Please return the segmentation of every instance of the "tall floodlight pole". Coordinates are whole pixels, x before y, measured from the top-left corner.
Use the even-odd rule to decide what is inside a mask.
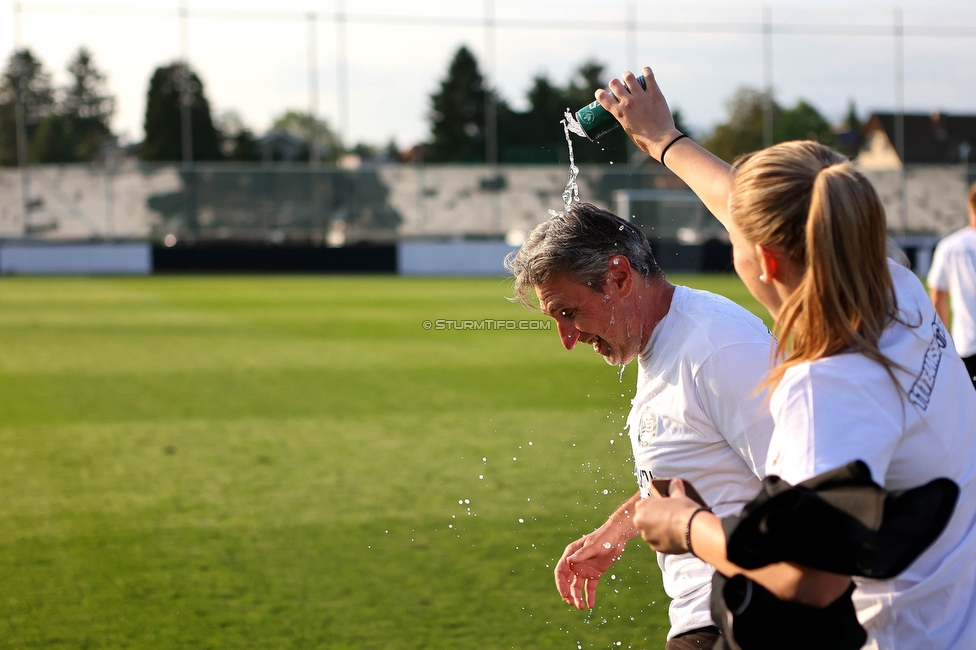
[[[179,98],[180,108],[181,130],[182,165],[185,201],[186,223],[196,236],[199,231],[197,220],[196,183],[197,178],[194,172],[194,161],[192,133],[192,115],[193,93],[189,54],[189,16],[187,0],[181,0],[179,15],[180,31],[181,60]]]
[[[772,62],[773,54],[771,6],[764,5],[762,11],[763,16],[762,29],[763,83],[764,87],[762,108],[763,116],[763,147],[773,146],[774,134],[773,85],[773,69]]]
[[[484,0],[484,19],[485,57],[483,80],[485,121],[484,126],[485,152],[485,163],[491,167],[491,171],[495,180],[501,179],[497,168],[498,160],[498,144],[497,109],[495,93],[492,84],[495,78],[495,27],[494,0]],[[501,232],[500,187],[491,194],[491,221],[490,230],[496,233]]]
[[[635,74],[639,74],[638,47],[637,20],[637,3],[632,0],[626,4],[626,11],[627,15],[626,19],[627,51],[627,67]]]
[[[317,135],[318,93],[318,67],[317,44],[317,18],[315,12],[308,12],[307,17],[308,78],[309,104],[309,114],[310,120],[308,137],[309,157],[309,166],[316,169],[319,164],[319,145]]]
[[[181,59],[180,82],[181,136],[182,154],[184,169],[189,171],[193,165],[192,124],[192,101],[190,66],[188,53],[189,43],[188,11],[187,0],[182,0],[179,10],[180,26]]]
[[[908,229],[908,199],[905,151],[904,112],[904,32],[901,7],[896,7],[894,11],[894,78],[895,100],[894,128],[895,148],[901,163],[900,182],[901,204],[901,228],[902,234],[906,234]]]
[[[346,16],[344,4],[344,0],[336,0],[335,9],[336,40],[337,48],[337,86],[338,108],[338,133],[340,141],[344,142],[348,134],[348,112],[348,89],[347,66],[346,25]]]
[[[23,220],[24,236],[29,235],[30,209],[30,176],[27,157],[28,143],[26,125],[26,114],[23,97],[27,80],[22,74],[15,89],[15,119],[17,158],[21,181]],[[13,23],[15,52],[19,52],[21,45],[20,15],[21,9],[19,1],[13,3]]]
[[[624,29],[626,36],[626,60],[627,68],[636,75],[640,74],[640,63],[638,59],[637,6],[635,0],[631,0],[625,5],[626,12]],[[628,161],[632,161],[639,165],[647,156],[642,156],[640,151],[630,138],[627,138],[626,147]]]
[[[495,94],[491,84],[494,79],[495,55],[495,33],[494,4],[493,0],[485,0],[484,5],[485,69],[483,77],[484,82],[485,120],[484,128],[485,148],[485,160],[488,165],[497,165],[498,159],[497,110]]]

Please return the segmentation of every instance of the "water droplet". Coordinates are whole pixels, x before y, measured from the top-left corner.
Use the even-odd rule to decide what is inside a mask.
[[[470,502],[470,500],[468,499],[464,499],[464,504],[469,504]]]
[[[521,523],[519,524],[524,523],[524,519],[520,518],[519,517],[518,522]]]
[[[482,479],[483,481],[484,475],[479,475],[479,479]]]
[[[624,230],[624,226],[622,224],[620,227],[619,225],[619,230],[622,231]]]
[[[529,446],[532,446],[533,444],[532,440],[531,442],[530,440],[528,443]]]
[[[612,545],[610,542],[604,542],[604,545],[603,543],[604,548],[609,549],[613,546]]]

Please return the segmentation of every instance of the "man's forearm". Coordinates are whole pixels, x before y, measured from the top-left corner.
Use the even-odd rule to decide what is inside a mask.
[[[598,529],[607,532],[612,532],[620,538],[623,544],[625,544],[634,538],[639,536],[639,532],[633,525],[632,520],[634,513],[635,504],[641,499],[641,494],[637,492],[614,511],[603,525]]]
[[[934,288],[930,289],[930,296],[933,302],[936,311],[943,323],[948,327],[950,315],[949,310],[949,298],[947,292]]]

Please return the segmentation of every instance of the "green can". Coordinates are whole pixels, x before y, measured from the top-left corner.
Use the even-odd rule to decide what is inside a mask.
[[[595,141],[607,133],[619,127],[620,123],[614,118],[612,114],[602,107],[598,101],[593,102],[577,111],[574,116],[584,135],[591,141]],[[644,75],[639,75],[637,79],[643,89],[646,90],[646,81]]]

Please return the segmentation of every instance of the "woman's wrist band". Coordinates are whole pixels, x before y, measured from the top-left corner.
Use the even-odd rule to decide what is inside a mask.
[[[687,523],[685,534],[685,540],[688,551],[697,557],[692,548],[691,537],[691,531],[692,523],[696,515],[704,511],[711,512],[711,508],[704,506],[699,506],[690,516]]]
[[[682,133],[677,136],[670,141],[664,148],[661,153],[660,160],[661,164],[667,168],[667,166],[664,161],[665,161],[665,156],[668,151],[675,143],[683,138],[687,138],[688,136]]]

